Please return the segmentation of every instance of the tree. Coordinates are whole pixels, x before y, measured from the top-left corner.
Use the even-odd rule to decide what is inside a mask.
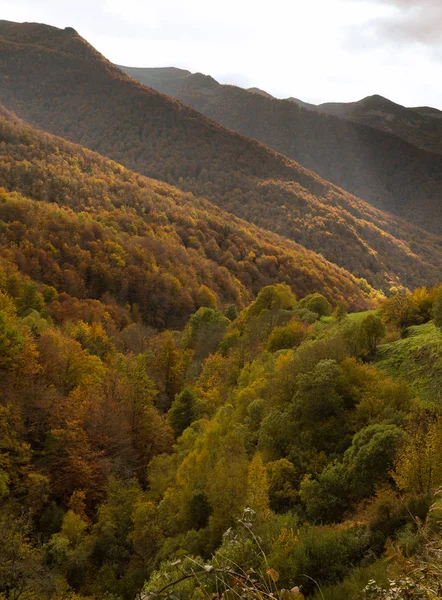
[[[197,294],[196,303],[198,307],[206,307],[216,309],[217,305],[217,298],[215,294],[205,285],[201,285],[199,289]]]
[[[365,339],[368,351],[371,357],[376,354],[377,346],[379,342],[385,334],[385,326],[379,316],[373,314],[369,314],[362,320],[361,325],[361,330],[362,334]]]
[[[293,508],[298,498],[297,488],[299,483],[299,476],[292,462],[284,458],[271,462],[266,465],[269,485],[269,501],[271,509],[277,512],[285,512]]]
[[[383,319],[388,325],[389,322],[402,330],[411,325],[418,324],[422,322],[419,312],[419,307],[412,296],[403,292],[399,292],[386,299],[382,303],[380,311]]]
[[[238,311],[235,305],[232,304],[228,306],[224,314],[225,314],[226,318],[228,318],[231,322],[235,320],[238,316]]]
[[[346,303],[342,301],[338,301],[334,313],[333,312],[334,318],[338,321],[342,321],[340,320],[344,319],[347,314],[348,310],[348,307]]]
[[[44,565],[42,552],[31,545],[29,537],[30,531],[30,525],[23,519],[14,519],[5,512],[0,514],[0,597],[15,600],[22,598],[34,598],[51,597],[53,592],[49,580],[49,574]]]
[[[318,293],[313,293],[315,294],[310,294],[301,299],[298,304],[298,308],[306,309],[321,316],[329,316],[332,312],[332,308],[330,304],[326,298],[322,294]]]
[[[358,500],[373,494],[377,485],[391,482],[390,474],[396,452],[397,446],[401,436],[401,430],[395,425],[381,423],[368,426],[354,435],[350,448],[345,452],[343,463],[349,475],[353,493]]]
[[[298,390],[293,400],[293,406],[296,419],[306,424],[324,420],[333,415],[340,413],[344,407],[344,401],[338,390],[340,380],[344,379],[338,365],[334,360],[323,360],[318,363],[313,371],[298,376],[297,382]]]
[[[269,518],[271,515],[269,504],[269,487],[266,469],[265,469],[261,455],[258,451],[252,459],[248,470],[247,487],[247,497],[246,502],[247,506],[255,512],[258,523]]]
[[[257,316],[264,310],[292,309],[296,303],[296,297],[289,286],[286,284],[278,284],[276,285],[264,287],[259,293],[256,299],[249,307],[246,314],[247,319],[249,319]]]
[[[12,321],[5,312],[0,311],[0,370],[9,370],[15,367],[16,361],[24,346],[24,340],[23,336],[16,325]]]
[[[217,310],[212,308],[201,307],[190,319],[188,324],[183,334],[182,343],[183,347],[195,350],[194,351],[193,359],[200,362],[210,354],[215,352],[226,331],[230,321]]]
[[[181,393],[177,395],[168,413],[168,418],[171,426],[174,431],[176,437],[180,436],[186,428],[190,426],[196,415],[196,395],[194,391],[186,387]]]
[[[37,287],[35,283],[26,283],[24,286],[21,297],[19,299],[17,305],[18,311],[20,315],[25,315],[28,311],[32,309],[40,312],[44,307],[44,299],[43,295],[39,292]]]
[[[304,506],[307,519],[315,523],[331,523],[340,521],[344,515],[349,506],[349,493],[350,487],[348,479],[348,475],[344,466],[340,463],[329,464],[322,472],[316,480],[309,475],[305,476],[300,486],[299,493],[300,498]]]
[[[400,489],[411,493],[422,494],[434,491],[442,482],[442,419],[424,410],[420,410],[411,414],[408,420],[405,434],[398,448],[395,465],[394,479]]]
[[[309,330],[306,326],[297,321],[293,321],[285,326],[275,327],[269,337],[267,347],[270,352],[274,352],[283,349],[293,348],[301,344],[303,340],[307,337]]]

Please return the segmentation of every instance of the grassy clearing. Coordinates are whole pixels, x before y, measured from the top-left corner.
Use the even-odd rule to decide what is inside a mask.
[[[407,329],[405,338],[391,343],[381,345],[378,350],[378,358],[376,362],[377,367],[385,370],[393,377],[405,380],[416,395],[424,403],[442,405],[442,331],[431,323],[411,327]]]

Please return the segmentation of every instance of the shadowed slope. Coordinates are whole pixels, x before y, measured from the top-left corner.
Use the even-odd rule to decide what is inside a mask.
[[[156,69],[137,69],[122,67],[125,71],[145,84],[176,98],[229,128],[257,139],[375,206],[398,215],[409,221],[440,235],[442,231],[442,156],[415,147],[409,141],[429,150],[437,151],[442,139],[442,119],[430,118],[412,109],[406,109],[379,97],[373,97],[354,104],[327,104],[316,107],[295,99],[281,100],[261,95],[233,86],[221,85],[211,78],[200,74],[177,75],[170,69],[167,78],[158,78]],[[428,133],[429,143],[421,141]]]

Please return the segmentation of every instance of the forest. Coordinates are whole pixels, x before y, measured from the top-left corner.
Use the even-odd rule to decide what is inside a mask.
[[[0,342],[0,597],[18,600],[176,598],[191,600],[205,596],[263,599],[267,594],[280,598],[381,598],[388,585],[408,586],[414,595],[426,588],[427,580],[404,581],[411,560],[432,585],[434,553],[439,548],[437,491],[442,475],[438,461],[442,424],[439,406],[442,377],[442,287],[420,288],[411,293],[400,286],[386,295],[300,246],[228,215],[201,198],[139,175],[76,145],[28,127],[5,109],[0,122]],[[394,555],[393,569],[385,558]]]
[[[138,84],[109,62],[72,29],[0,21],[0,600],[398,600],[442,597],[442,238],[345,192],[264,145],[230,131],[176,101]]]
[[[384,597],[369,594],[395,578],[415,597],[439,580],[431,553],[440,552],[438,487],[441,483],[442,417],[436,397],[429,400],[377,362],[378,354],[403,341],[411,328],[429,328],[438,341],[438,365],[430,372],[442,378],[442,287],[418,289],[410,295],[399,292],[381,302],[377,310],[350,313],[342,300],[332,305],[318,291],[298,299],[286,283],[267,286],[240,312],[232,305],[223,310],[213,305],[209,295],[181,330],[156,330],[98,300],[77,299],[50,286],[34,283],[28,276],[2,268],[0,275],[1,418],[0,423],[0,593],[2,598],[110,598],[117,599],[226,597],[294,597]],[[411,560],[420,561],[414,580],[407,575]],[[395,558],[389,569],[385,553]]]

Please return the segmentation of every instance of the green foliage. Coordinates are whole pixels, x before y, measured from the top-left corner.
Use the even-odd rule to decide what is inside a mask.
[[[301,309],[306,309],[321,316],[328,316],[332,314],[332,308],[330,304],[327,300],[322,294],[318,293],[314,293],[306,296],[299,301],[298,306]]]
[[[385,327],[380,317],[374,314],[370,314],[362,320],[361,324],[361,328],[362,334],[366,341],[368,351],[370,355],[375,355],[377,348],[379,342],[385,334]]]
[[[339,301],[338,301],[334,312],[333,314],[334,318],[338,321],[340,321],[346,317],[348,312],[348,307],[345,302]]]
[[[287,284],[280,284],[273,286],[267,286],[260,291],[256,299],[247,310],[245,318],[250,319],[259,315],[263,311],[273,311],[283,309],[291,310],[295,306],[296,302],[296,298],[291,289]]]
[[[35,283],[26,283],[23,288],[21,296],[18,300],[17,305],[18,313],[21,315],[26,315],[30,310],[34,310],[40,313],[43,308],[45,303],[43,296],[39,291]]]
[[[342,380],[342,375],[338,365],[334,360],[323,360],[318,363],[313,371],[308,373],[299,375],[297,382],[298,390],[293,400],[293,408],[297,420],[306,423],[313,423],[325,420],[331,416],[341,414],[344,408],[344,402],[342,397],[339,392],[339,386]]]
[[[238,311],[236,307],[236,306],[231,304],[231,305],[228,306],[224,314],[225,314],[226,318],[227,318],[231,321],[235,321],[238,316]]]
[[[349,501],[350,485],[348,472],[341,463],[333,464],[327,466],[317,479],[313,479],[309,476],[306,476],[301,483],[299,491],[300,498],[304,506],[306,516],[309,521],[316,523],[333,523],[341,520],[349,506]]]
[[[377,485],[387,483],[390,479],[390,473],[396,453],[397,446],[401,436],[401,430],[395,425],[377,424],[368,426],[357,433],[352,440],[352,444],[344,454],[344,464],[350,476],[353,493],[359,499],[373,495]]]
[[[4,311],[0,311],[0,370],[9,370],[14,367],[15,363],[23,348],[24,342],[23,336],[17,327],[11,320]]]
[[[298,498],[298,493],[297,489],[299,482],[299,476],[293,464],[286,457],[266,464],[268,479],[270,508],[276,512],[285,512],[295,507]]]
[[[176,397],[168,413],[168,418],[171,426],[176,436],[179,437],[187,427],[189,427],[195,418],[197,413],[197,400],[195,392],[193,390],[186,388],[178,395]]]
[[[269,557],[269,562],[281,576],[281,585],[291,586],[295,583],[302,586],[303,591],[309,595],[317,591],[317,587],[341,581],[351,571],[351,565],[356,565],[362,561],[368,549],[369,539],[365,529],[357,527],[339,530],[328,527],[305,527],[296,534],[286,530],[282,530]]]
[[[269,337],[267,347],[270,352],[274,352],[279,350],[292,348],[301,344],[308,334],[308,329],[303,325],[297,321],[292,321],[287,326],[275,327]]]

